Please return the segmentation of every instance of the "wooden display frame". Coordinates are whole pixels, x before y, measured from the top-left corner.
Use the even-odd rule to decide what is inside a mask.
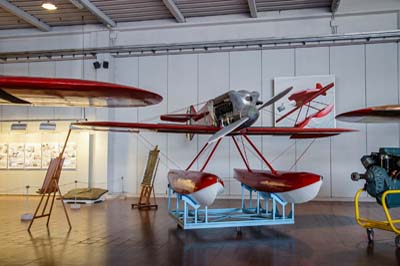
[[[41,194],[41,198],[30,223],[28,228],[28,232],[29,232],[35,220],[41,218],[47,217],[47,221],[46,226],[48,227],[54,204],[57,192],[60,198],[66,217],[69,227],[69,232],[72,228],[71,223],[63,200],[63,196],[61,192],[58,184],[60,177],[64,160],[63,155],[71,132],[71,128],[68,132],[63,149],[57,158],[53,158],[50,163],[43,183],[42,188],[38,190],[38,193]],[[43,206],[40,214],[38,214],[41,208],[43,201],[46,196],[47,196]],[[48,208],[49,199],[51,202],[49,208]],[[49,210],[46,212],[47,208]]]

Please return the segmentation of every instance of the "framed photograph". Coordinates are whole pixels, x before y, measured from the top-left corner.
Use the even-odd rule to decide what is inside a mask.
[[[280,127],[319,128],[317,127],[330,128],[336,127],[335,120],[335,76],[331,75],[321,75],[319,76],[278,77],[274,79],[274,91],[275,95],[289,87],[294,87],[288,94],[274,104],[275,126]]]
[[[7,169],[8,167],[8,144],[1,143],[0,146],[0,169]]]
[[[28,169],[40,169],[41,167],[42,162],[41,157],[41,144],[39,143],[26,143],[25,146],[25,168]]]
[[[63,169],[76,169],[77,167],[77,144],[73,142],[69,142],[71,143],[68,143],[66,148],[64,152],[64,156],[65,160],[64,159]],[[61,143],[60,146],[60,150],[62,146],[62,144]]]
[[[25,150],[25,144],[17,143],[11,143],[9,144],[8,153],[8,168],[11,169],[22,169],[24,168]]]
[[[41,168],[43,169],[47,169],[49,165],[52,158],[56,158],[59,154],[60,150],[60,146],[59,143],[42,143],[41,147],[42,145],[41,151],[42,157]]]

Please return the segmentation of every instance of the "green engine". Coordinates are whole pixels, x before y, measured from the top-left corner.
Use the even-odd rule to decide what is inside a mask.
[[[361,158],[361,161],[366,170],[365,174],[356,173],[352,173],[351,177],[354,182],[362,179],[366,180],[365,189],[369,195],[376,198],[376,201],[380,204],[382,204],[382,196],[385,191],[390,190],[396,190],[400,189],[400,148],[380,148],[378,152],[372,152],[371,155],[366,155]],[[386,197],[386,203],[389,208],[400,207],[400,194],[393,194]]]

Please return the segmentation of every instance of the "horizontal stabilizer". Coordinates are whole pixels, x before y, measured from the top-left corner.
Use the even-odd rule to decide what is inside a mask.
[[[197,121],[209,114],[209,112],[196,113],[196,111],[192,105],[187,113],[185,114],[168,114],[162,115],[160,116],[160,120],[164,121],[173,122],[183,123],[188,121],[191,120]]]

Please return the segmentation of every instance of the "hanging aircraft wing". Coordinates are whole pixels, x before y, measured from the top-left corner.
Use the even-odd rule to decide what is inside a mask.
[[[386,105],[384,106],[378,106],[365,108],[351,111],[337,115],[336,118],[338,120],[347,122],[370,123],[400,123],[400,105]]]
[[[103,121],[97,121],[93,122],[85,122],[73,123],[71,126],[72,129],[82,129],[100,131],[135,132],[146,131],[146,130],[164,133],[171,133],[213,135],[221,129],[220,127],[202,125],[190,125],[166,123],[159,123],[155,124],[145,123],[134,123]],[[302,128],[280,127],[248,127],[250,128],[241,129],[234,131],[228,135],[237,135],[244,132],[247,135],[266,135],[289,136],[296,139],[303,138],[316,138],[329,137],[343,133],[355,131],[356,130],[341,128]]]
[[[74,79],[54,78],[26,77],[12,76],[0,76],[0,104],[19,104],[43,106],[71,106],[86,107],[90,106],[97,107],[138,107],[156,104],[162,101],[162,97],[156,93],[133,87],[109,83]]]

